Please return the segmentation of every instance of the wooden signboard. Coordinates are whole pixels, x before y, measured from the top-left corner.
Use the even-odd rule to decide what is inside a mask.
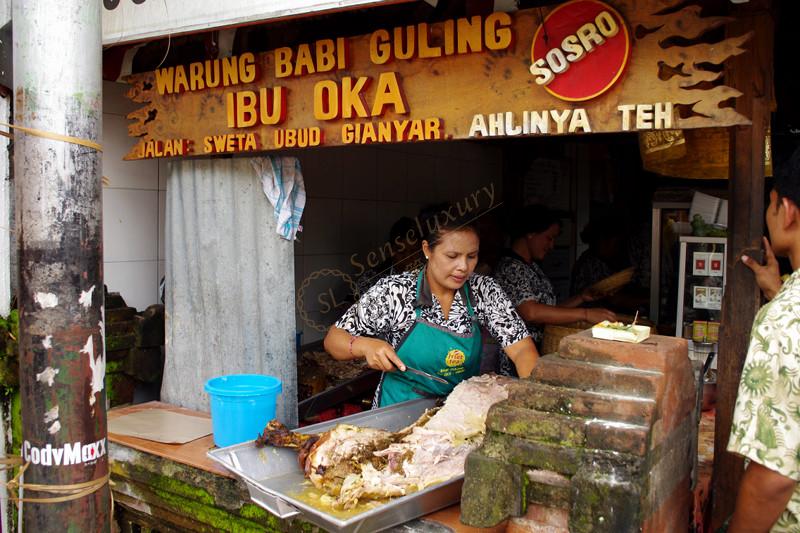
[[[720,104],[740,96],[740,91],[720,83],[722,62],[742,52],[750,34],[700,44],[694,40],[731,21],[722,17],[701,17],[697,5],[673,11],[679,0],[575,0],[547,9],[533,9],[382,29],[357,37],[321,38],[272,51],[203,61],[131,76],[129,97],[143,106],[128,117],[137,121],[128,127],[130,135],[139,139],[125,159],[206,155],[322,146],[480,138],[724,127],[750,123],[731,107]]]

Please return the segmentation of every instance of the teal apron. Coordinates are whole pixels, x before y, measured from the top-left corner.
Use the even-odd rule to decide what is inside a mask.
[[[418,304],[415,310],[416,320],[395,352],[407,366],[444,378],[449,383],[445,384],[408,372],[397,371],[384,373],[380,388],[379,406],[383,407],[404,401],[426,397],[440,397],[448,395],[458,383],[479,373],[482,345],[480,328],[469,298],[469,293],[466,283],[460,291],[472,321],[471,333],[463,335],[454,333],[438,325],[426,321],[421,318],[421,310]],[[422,289],[422,282],[426,270],[422,269],[417,280],[417,296]]]

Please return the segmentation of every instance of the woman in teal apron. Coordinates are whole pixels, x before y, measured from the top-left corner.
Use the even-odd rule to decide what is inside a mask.
[[[329,331],[325,339],[325,348],[335,358],[341,360],[364,358],[370,367],[384,372],[374,403],[381,407],[417,398],[446,396],[460,382],[479,373],[482,346],[480,325],[484,326],[498,341],[514,363],[520,377],[527,377],[535,364],[538,354],[524,323],[503,291],[492,278],[472,273],[478,261],[479,238],[474,226],[438,225],[421,246],[427,262],[421,270],[384,277],[366,292]]]

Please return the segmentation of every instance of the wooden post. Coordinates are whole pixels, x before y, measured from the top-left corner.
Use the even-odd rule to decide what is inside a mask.
[[[752,320],[761,303],[761,294],[752,272],[740,262],[741,255],[746,252],[758,258],[764,227],[764,141],[774,100],[773,89],[773,50],[774,26],[770,0],[757,0],[732,9],[736,21],[728,27],[735,36],[754,30],[754,36],[747,46],[750,51],[729,61],[728,84],[744,93],[736,101],[736,110],[752,119],[752,125],[731,128],[729,198],[729,232],[727,252],[727,283],[723,305],[718,367],[718,389],[715,433],[711,530],[715,531],[733,512],[743,469],[743,458],[726,452],[740,377],[747,350]]]

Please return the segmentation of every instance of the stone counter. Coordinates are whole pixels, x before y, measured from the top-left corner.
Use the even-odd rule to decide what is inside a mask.
[[[227,531],[240,533],[265,531],[286,533],[305,531],[319,531],[315,526],[298,520],[286,521],[279,519],[251,501],[245,484],[208,459],[204,453],[214,446],[211,435],[183,445],[170,445],[111,433],[109,437],[109,461],[116,516],[124,532],[135,530],[134,525],[155,529],[161,532],[182,531],[211,532]],[[109,418],[151,408],[165,409],[195,416],[208,416],[200,413],[156,402],[149,403],[109,411]]]
[[[116,517],[125,533],[138,530],[135,526],[165,533],[190,531],[197,532],[278,532],[285,533],[322,531],[316,526],[298,519],[281,520],[252,502],[245,484],[206,456],[206,452],[214,446],[211,435],[182,445],[165,444],[111,433],[109,437],[109,458]],[[504,533],[508,524],[503,523],[493,528],[473,528],[460,523],[460,507],[455,505],[388,530],[387,533]],[[110,418],[150,408],[165,409],[194,416],[208,415],[158,402],[143,404],[109,411]]]
[[[688,357],[686,340],[656,335],[637,345],[594,339],[589,331],[562,338],[558,352],[541,358],[530,379],[520,380],[510,391],[508,400],[492,406],[487,419],[487,433],[483,445],[468,457],[462,503],[462,520],[473,525],[490,526],[512,517],[528,517],[522,528],[534,531],[539,527],[555,532],[585,533],[684,532],[689,528],[692,505],[692,472],[695,465],[699,405],[696,398],[697,387],[694,371]]]
[[[124,531],[131,531],[133,524],[162,531],[233,532],[289,532],[318,530],[309,524],[298,521],[289,522],[278,519],[259,506],[251,503],[247,489],[243,482],[180,463],[173,460],[146,453],[112,442],[109,447],[109,455],[115,505],[115,514]]]

